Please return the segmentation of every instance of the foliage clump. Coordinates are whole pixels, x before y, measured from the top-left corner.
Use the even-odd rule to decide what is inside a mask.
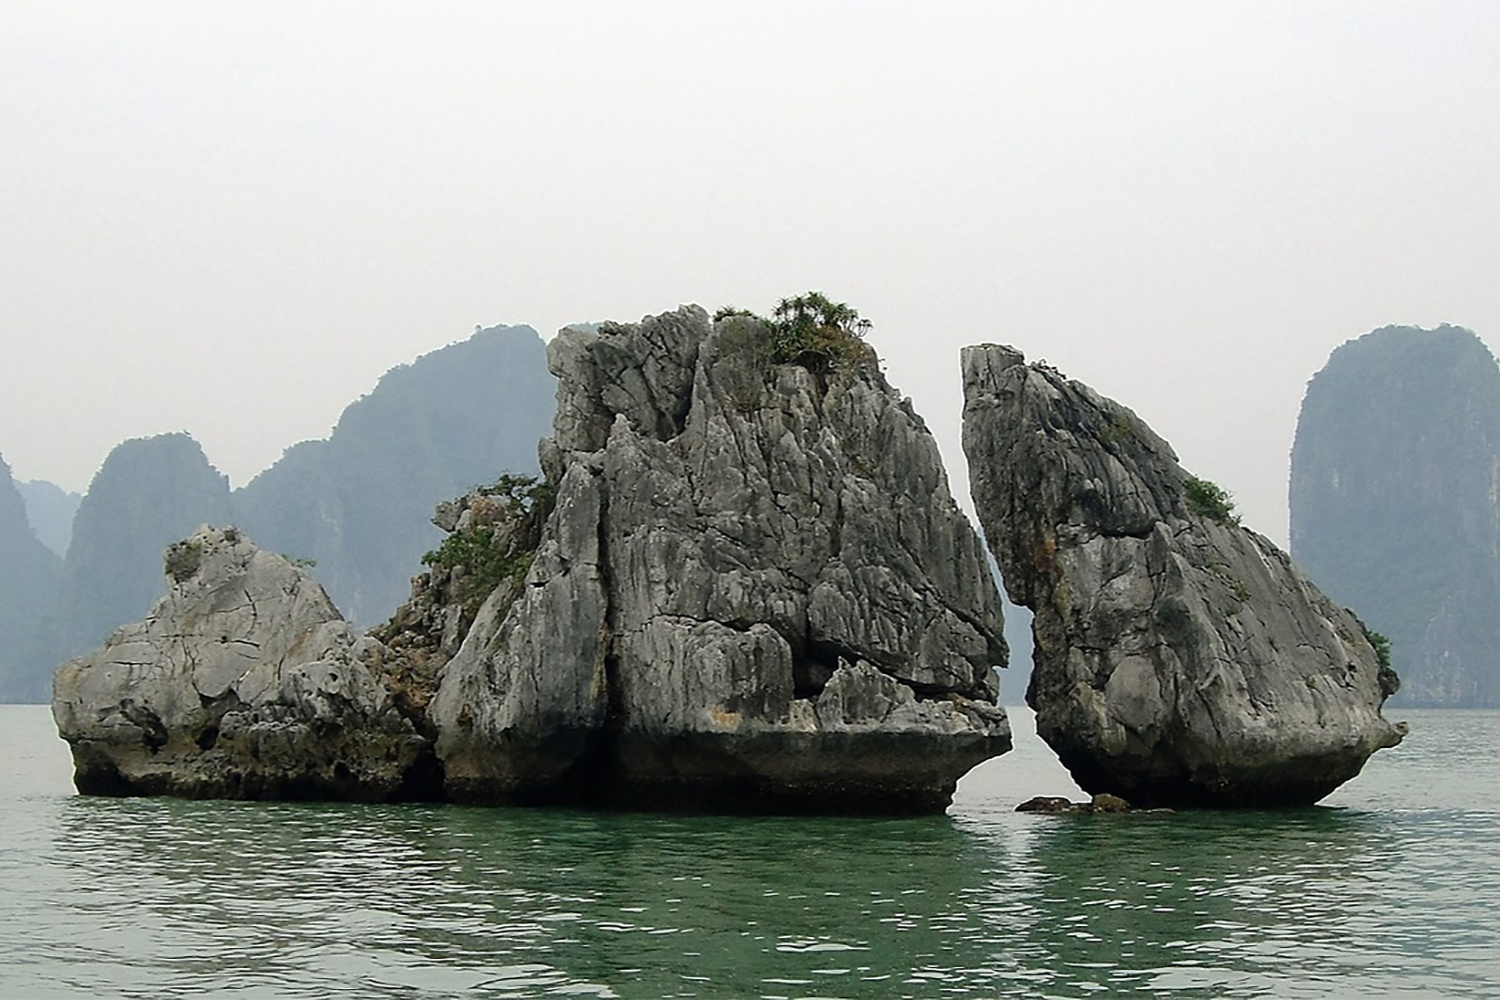
[[[852,369],[875,364],[876,353],[864,339],[872,324],[846,303],[834,302],[820,292],[811,291],[802,295],[781,299],[769,319],[732,306],[723,307],[714,314],[715,323],[732,318],[744,318],[758,323],[765,339],[768,361],[778,364],[797,364],[821,376],[836,370]]]
[[[442,570],[457,579],[465,612],[472,615],[492,591],[508,581],[518,584],[527,575],[553,502],[552,485],[535,477],[506,473],[493,484],[475,487],[469,504],[470,524],[449,534],[438,548],[423,554],[422,562],[435,570]]]
[[[194,575],[200,566],[202,555],[202,545],[194,540],[183,540],[171,544],[164,552],[164,572],[176,583],[183,583]]]
[[[524,576],[530,565],[532,553],[513,553],[505,543],[502,533],[493,526],[480,526],[453,532],[445,539],[438,549],[425,553],[421,561],[428,566],[451,570],[462,567],[466,575],[467,590],[478,596],[479,592],[488,593],[506,579]]]
[[[550,504],[553,489],[550,483],[538,477],[504,473],[493,484],[477,486],[472,491],[481,496],[499,499],[509,514],[529,514],[537,504]]]
[[[1184,499],[1188,510],[1193,514],[1204,517],[1226,526],[1238,526],[1241,522],[1240,516],[1234,511],[1234,505],[1231,494],[1213,482],[1193,476],[1187,476],[1184,482]]]
[[[1377,677],[1379,686],[1384,696],[1389,697],[1397,693],[1401,687],[1401,681],[1392,664],[1392,649],[1390,640],[1384,635],[1370,629],[1361,622],[1361,627],[1367,640],[1374,650],[1377,660]]]
[[[1139,441],[1139,434],[1131,421],[1120,415],[1109,420],[1100,433],[1101,440],[1108,446],[1115,448]]]

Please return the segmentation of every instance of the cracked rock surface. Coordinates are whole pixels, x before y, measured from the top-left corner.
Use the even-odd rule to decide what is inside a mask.
[[[1129,410],[1008,347],[983,344],[963,350],[964,443],[976,508],[1012,599],[1034,611],[1035,664],[1027,701],[1036,710],[1038,730],[1084,790],[1119,795],[1138,806],[1252,806],[1312,803],[1357,774],[1371,753],[1399,742],[1406,729],[1381,717],[1381,705],[1397,685],[1395,675],[1381,665],[1360,621],[1322,595],[1269,540],[1228,518],[1197,514],[1186,499],[1188,478],[1170,447]]]
[[[559,379],[555,437],[542,443],[542,463],[556,501],[519,594],[501,593],[486,604],[445,672],[429,711],[451,798],[482,802],[575,801],[652,807],[837,812],[926,812],[947,806],[958,776],[1011,745],[993,671],[1005,662],[1000,605],[977,535],[951,499],[936,445],[924,424],[871,362],[832,369],[772,361],[763,326],[742,317],[714,323],[696,306],[630,324],[605,324],[596,334],[565,330],[549,345],[549,364]]]
[[[171,589],[144,621],[122,627],[99,650],[65,664],[55,677],[52,707],[59,731],[72,747],[77,788],[87,794],[166,794],[191,797],[384,800],[427,796],[412,783],[429,771],[430,747],[395,706],[386,685],[373,669],[386,653],[378,641],[354,632],[311,576],[282,557],[258,550],[239,530],[205,528],[167,550]]]

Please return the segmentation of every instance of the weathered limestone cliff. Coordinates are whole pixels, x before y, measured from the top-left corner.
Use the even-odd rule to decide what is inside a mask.
[[[549,364],[560,380],[554,438],[543,442],[542,462],[555,504],[518,593],[503,587],[478,612],[473,628],[446,670],[430,711],[451,797],[466,801],[578,801],[666,807],[910,812],[942,809],[963,772],[1010,747],[1008,722],[996,702],[995,667],[1005,662],[999,602],[977,536],[951,500],[936,446],[919,417],[883,379],[871,357],[834,359],[815,351],[786,361],[774,357],[765,322],[734,316],[714,324],[695,306],[628,325],[605,324],[596,334],[564,330],[549,346]]]
[[[1038,730],[1085,791],[1114,793],[1139,806],[1188,805],[1243,806],[1312,803],[1358,773],[1371,753],[1399,742],[1406,729],[1381,718],[1381,705],[1397,686],[1358,620],[1320,594],[1267,539],[1239,525],[1217,488],[1184,473],[1170,447],[1129,410],[1007,347],[984,345],[964,350],[964,440],[976,508],[1012,599],[1034,611],[1034,672],[1027,698],[1037,713]]]
[[[312,577],[280,556],[258,550],[239,530],[204,528],[166,551],[169,591],[143,622],[124,626],[93,653],[65,664],[54,679],[53,713],[60,733],[72,746],[77,789],[87,794],[282,799],[350,799],[364,801],[430,797],[436,793],[430,745],[398,709],[377,668],[389,654],[376,640],[353,632]]]

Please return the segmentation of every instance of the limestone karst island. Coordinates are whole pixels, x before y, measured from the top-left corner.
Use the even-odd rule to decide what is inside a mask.
[[[538,444],[540,478],[510,474],[439,507],[434,522],[447,534],[394,617],[366,634],[344,619],[307,567],[257,547],[241,526],[205,527],[165,552],[169,591],[147,616],[57,671],[52,708],[84,794],[585,805],[684,810],[912,814],[945,810],[963,773],[1012,747],[995,673],[1007,663],[999,595],[982,540],[953,500],[935,441],[912,406],[884,377],[855,311],[813,293],[784,301],[770,317],[688,306],[634,323],[560,332],[546,350],[558,387],[551,435]],[[1129,410],[1008,348],[985,344],[963,352],[964,440],[976,508],[1012,599],[1034,611],[1035,663],[1029,694],[1040,732],[1084,790],[1148,807],[1304,805],[1323,797],[1405,733],[1380,715],[1397,682],[1378,637],[1322,594],[1268,540],[1239,524],[1221,490],[1183,471],[1169,446]]]

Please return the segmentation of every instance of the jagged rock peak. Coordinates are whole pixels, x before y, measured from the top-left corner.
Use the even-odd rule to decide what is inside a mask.
[[[146,794],[263,799],[334,798],[376,800],[431,796],[437,789],[420,787],[431,747],[398,710],[376,669],[386,654],[377,640],[354,633],[310,574],[279,556],[257,549],[241,531],[206,527],[167,548],[164,561],[170,589],[144,621],[121,627],[97,650],[60,667],[54,682],[53,712],[61,735],[71,744],[78,790],[95,794]]]
[[[1114,793],[1138,805],[1273,805],[1311,803],[1357,774],[1372,752],[1399,742],[1406,728],[1385,721],[1379,708],[1397,684],[1358,619],[1323,596],[1268,539],[1240,525],[1224,492],[1182,470],[1169,446],[1129,410],[1007,346],[966,347],[962,359],[965,400],[963,441],[976,508],[1012,599],[1034,611],[1034,671],[1027,699],[1037,713],[1038,730],[1085,791]]]
[[[559,379],[555,434],[540,449],[554,503],[519,594],[500,593],[484,606],[445,675],[431,711],[451,796],[468,801],[579,801],[663,807],[843,811],[932,811],[947,805],[956,779],[976,763],[1010,748],[1008,722],[996,702],[995,667],[1005,663],[1000,606],[977,536],[951,499],[935,443],[908,403],[886,383],[869,351],[777,353],[766,321],[738,315],[712,323],[701,308],[690,306],[633,324],[604,324],[595,332],[564,330],[549,345],[549,365]]]

